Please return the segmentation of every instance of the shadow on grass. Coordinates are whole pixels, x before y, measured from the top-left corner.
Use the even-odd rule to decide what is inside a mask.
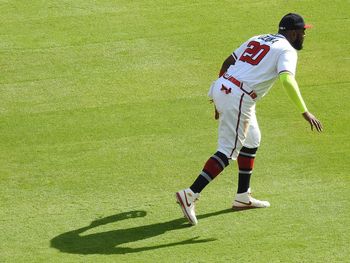
[[[55,248],[62,252],[77,254],[125,254],[157,249],[167,247],[200,243],[215,241],[217,239],[200,239],[196,237],[181,241],[158,245],[135,248],[120,247],[121,245],[157,236],[169,231],[186,228],[190,226],[184,218],[172,220],[166,222],[140,226],[124,229],[119,229],[105,232],[83,235],[80,234],[96,227],[119,221],[146,216],[146,211],[131,211],[114,215],[93,221],[90,225],[85,227],[64,233],[55,237],[51,241],[51,247]],[[222,214],[234,212],[231,208],[219,211],[197,216],[198,219],[201,219]]]

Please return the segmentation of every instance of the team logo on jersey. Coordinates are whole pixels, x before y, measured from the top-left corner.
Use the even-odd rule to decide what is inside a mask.
[[[232,89],[230,88],[225,87],[227,86],[222,85],[221,90],[222,91],[223,91],[227,94],[231,93]]]

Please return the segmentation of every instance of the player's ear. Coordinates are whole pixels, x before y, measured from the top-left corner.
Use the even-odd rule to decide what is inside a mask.
[[[290,31],[291,33],[291,40],[294,41],[298,38],[297,37],[298,34],[296,30],[292,30]]]
[[[286,35],[285,35],[289,42],[294,42],[297,38],[297,32],[294,30],[288,30],[287,32],[286,30]]]

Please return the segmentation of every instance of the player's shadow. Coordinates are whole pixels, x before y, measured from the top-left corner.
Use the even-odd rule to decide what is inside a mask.
[[[191,238],[186,240],[153,246],[146,246],[135,248],[122,247],[123,244],[129,243],[157,236],[165,233],[165,232],[189,227],[189,225],[184,218],[177,219],[161,223],[140,226],[124,229],[118,229],[106,232],[87,234],[84,235],[83,233],[96,227],[119,221],[146,216],[146,211],[131,211],[114,215],[93,221],[89,226],[84,227],[61,234],[55,237],[51,241],[51,247],[55,248],[62,252],[76,254],[120,254],[133,253],[167,247],[215,241],[217,239],[201,239],[198,237]],[[206,214],[197,216],[198,220],[209,217],[232,212],[232,208]]]

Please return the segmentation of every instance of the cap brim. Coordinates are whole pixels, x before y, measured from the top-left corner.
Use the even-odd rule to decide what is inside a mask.
[[[304,30],[305,29],[313,28],[314,27],[310,24],[305,24],[304,26]]]

